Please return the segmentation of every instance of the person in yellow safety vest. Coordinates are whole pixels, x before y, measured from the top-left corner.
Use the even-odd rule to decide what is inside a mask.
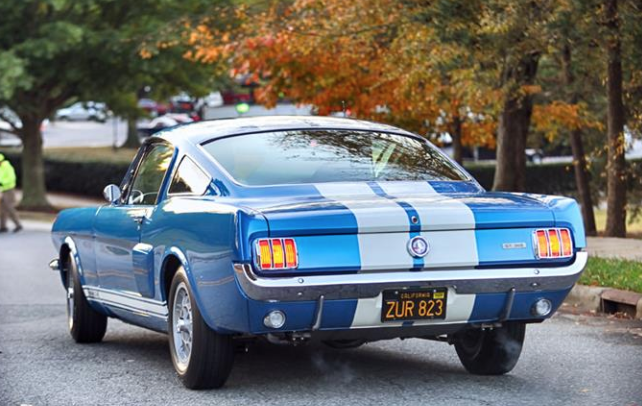
[[[4,155],[0,154],[0,233],[7,232],[7,217],[10,217],[15,225],[14,233],[23,230],[15,207],[16,201],[15,186],[16,188],[16,176],[14,168],[9,161],[5,159]]]

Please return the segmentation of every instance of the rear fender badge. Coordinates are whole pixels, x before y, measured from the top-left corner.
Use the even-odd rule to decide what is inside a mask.
[[[420,258],[424,257],[428,254],[430,250],[430,246],[427,240],[420,236],[415,236],[408,241],[407,245],[407,249],[410,255],[416,258]]]
[[[506,250],[511,249],[522,249],[526,248],[526,243],[524,242],[512,242],[508,243],[504,243],[502,244],[502,248]]]

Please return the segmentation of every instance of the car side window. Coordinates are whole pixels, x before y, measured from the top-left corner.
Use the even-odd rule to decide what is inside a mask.
[[[185,156],[181,161],[176,172],[169,189],[169,194],[185,194],[202,195],[205,193],[210,182],[210,178],[197,164],[192,161],[189,157]]]
[[[128,195],[131,188],[133,179],[140,162],[145,153],[149,148],[148,146],[143,146],[139,148],[139,149],[135,157],[132,161],[125,176],[120,185],[121,193],[121,204],[126,204]]]
[[[127,198],[127,204],[134,205],[155,205],[164,176],[170,164],[173,153],[173,148],[163,144],[157,144],[152,146],[146,155],[144,156],[136,174]]]

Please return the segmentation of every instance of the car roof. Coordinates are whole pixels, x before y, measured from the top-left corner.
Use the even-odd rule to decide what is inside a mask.
[[[186,141],[196,144],[230,135],[269,131],[304,129],[338,129],[379,131],[412,134],[404,130],[389,125],[361,120],[342,118],[318,116],[264,116],[255,117],[224,119],[204,121],[182,125],[165,130],[156,134],[156,136],[176,144]]]

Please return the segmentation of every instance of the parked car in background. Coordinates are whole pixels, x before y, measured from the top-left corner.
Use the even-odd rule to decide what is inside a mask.
[[[104,103],[88,101],[89,102],[77,102],[68,107],[58,110],[55,115],[55,120],[68,121],[90,121],[105,122],[109,115],[108,109]]]
[[[220,91],[216,91],[210,93],[206,96],[199,99],[198,100],[195,106],[195,109],[200,112],[205,108],[214,108],[223,106],[224,102],[223,97]]]
[[[485,191],[468,173],[422,137],[391,126],[356,120],[322,117],[258,117],[195,123],[166,130],[146,139],[120,185],[105,187],[106,206],[64,210],[58,215],[52,230],[57,256],[49,266],[59,272],[66,291],[69,330],[76,342],[100,342],[104,336],[109,316],[168,334],[170,355],[177,374],[188,388],[222,387],[230,373],[236,348],[258,338],[279,344],[298,344],[317,339],[332,347],[345,349],[381,339],[417,337],[451,343],[466,370],[474,374],[495,375],[511,372],[520,357],[527,324],[539,323],[552,316],[581,274],[587,261],[586,242],[580,210],[573,198]],[[556,354],[537,354],[554,362]]]
[[[527,148],[525,151],[527,161],[536,164],[542,164],[545,155],[543,149]]]
[[[151,117],[155,117],[163,115],[167,113],[169,108],[167,104],[157,102],[151,99],[147,98],[143,98],[138,100],[137,106],[147,112]]]
[[[195,106],[196,104],[196,100],[185,93],[182,93],[178,95],[170,98],[170,112],[174,113],[193,114],[196,110]]]
[[[141,124],[137,128],[138,133],[140,138],[146,138],[158,132],[168,128],[174,127],[178,125],[190,123],[194,121],[188,114],[179,114],[170,113],[157,117],[146,123]]]

